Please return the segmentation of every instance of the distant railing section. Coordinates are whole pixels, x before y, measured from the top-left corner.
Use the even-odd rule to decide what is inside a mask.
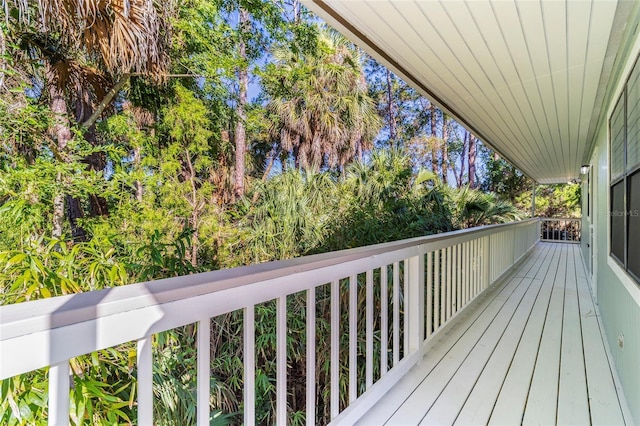
[[[571,218],[542,218],[540,229],[541,230],[540,239],[542,241],[558,242],[577,243],[581,242],[581,219]]]
[[[330,421],[351,424],[374,404],[423,356],[431,339],[465,307],[506,272],[531,249],[540,236],[539,219],[488,226],[307,257],[169,279],[0,307],[0,380],[49,366],[49,424],[67,424],[69,417],[69,365],[71,358],[128,342],[137,342],[137,424],[153,424],[153,362],[151,343],[156,334],[188,324],[197,324],[197,393],[197,424],[210,424],[211,318],[239,310],[244,316],[243,378],[244,394],[244,425],[255,425],[256,330],[255,321],[256,305],[276,300],[276,338],[273,344],[277,363],[275,417],[277,424],[288,424],[287,395],[292,392],[288,387],[287,338],[291,315],[300,315],[306,337],[306,424],[329,421],[325,418],[318,419],[317,402],[322,398],[316,372],[326,367],[317,362],[318,351],[327,351],[330,391],[323,403],[330,405]],[[328,343],[319,339],[317,322],[322,317],[330,326]],[[306,309],[287,312],[295,301],[305,304]]]

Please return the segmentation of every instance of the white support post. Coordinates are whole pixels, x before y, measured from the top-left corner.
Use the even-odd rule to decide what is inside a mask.
[[[367,270],[366,275],[366,316],[365,320],[366,324],[366,339],[365,343],[366,347],[365,360],[365,378],[366,388],[369,389],[373,384],[373,350],[374,342],[373,333],[374,315],[373,304],[374,300],[373,281],[373,270]]]
[[[393,367],[398,363],[400,359],[399,354],[399,335],[399,320],[400,316],[399,301],[399,262],[394,262],[393,267]]]
[[[357,314],[357,309],[358,303],[357,296],[357,276],[354,275],[349,278],[349,382],[348,387],[349,403],[353,403],[357,398]]]
[[[380,353],[381,364],[380,368],[381,376],[384,376],[388,369],[388,294],[388,269],[386,265],[380,268],[380,296],[381,318],[381,335],[380,339],[381,345],[381,355]]]
[[[409,316],[408,348],[406,350],[406,356],[419,350],[423,342],[424,330],[424,255],[410,257],[405,267],[408,271],[408,294],[405,296],[407,301],[406,306]]]
[[[339,363],[340,343],[340,291],[339,280],[331,282],[331,321],[330,370],[331,382],[330,401],[331,419],[336,418],[339,414],[339,373],[340,367]]]
[[[48,407],[49,411],[48,426],[61,425],[69,425],[69,414],[70,406],[69,402],[70,382],[70,376],[69,359],[49,367],[49,394]]]
[[[535,180],[533,183],[532,190],[532,194],[531,213],[531,217],[534,218],[536,214],[535,202],[536,200],[536,188],[537,186]]]
[[[310,288],[307,292],[307,298],[306,303],[307,307],[306,318],[307,336],[306,357],[306,425],[315,425],[316,411],[315,403],[316,391],[316,383],[315,379],[316,375],[316,297],[315,288]]]
[[[149,425],[153,424],[153,378],[152,355],[152,335],[137,341],[137,379],[138,393],[137,397],[138,407],[138,424],[143,425]]]
[[[243,337],[244,342],[243,346],[244,366],[244,425],[251,426],[255,425],[255,306],[252,305],[243,309],[244,322]]]
[[[210,409],[209,405],[210,395],[210,318],[206,318],[198,322],[197,329],[197,423],[199,426],[210,425]]]
[[[276,333],[277,346],[276,351],[276,421],[278,425],[287,426],[287,420],[287,296],[282,296],[277,299],[276,316],[277,316]]]

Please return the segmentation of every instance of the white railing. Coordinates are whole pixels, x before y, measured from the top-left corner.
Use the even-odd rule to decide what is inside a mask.
[[[577,218],[541,218],[541,229],[540,240],[543,241],[557,242],[580,243],[581,239],[581,219]]]
[[[287,407],[287,299],[299,292],[305,292],[306,307],[316,307],[318,291],[330,293],[330,412],[333,422],[350,424],[375,403],[426,351],[435,335],[443,332],[457,314],[520,259],[540,238],[539,220],[533,220],[483,227],[354,249],[139,284],[0,307],[0,380],[49,366],[49,424],[67,424],[69,417],[69,363],[71,358],[128,342],[137,341],[137,424],[153,424],[152,341],[154,334],[197,322],[197,424],[209,424],[211,318],[240,309],[244,316],[244,424],[255,424],[255,306],[264,302],[276,300],[276,422],[286,425]],[[316,309],[306,309],[306,412],[308,425],[316,423],[316,369],[324,367],[316,365]],[[348,348],[340,348],[340,318],[348,318]],[[348,395],[341,394],[339,383],[347,365]],[[358,333],[364,336],[364,351],[358,351]],[[366,316],[363,331],[358,327],[361,316]],[[341,304],[341,292],[348,295]],[[364,360],[364,369],[357,367]],[[366,391],[358,388],[362,382]]]

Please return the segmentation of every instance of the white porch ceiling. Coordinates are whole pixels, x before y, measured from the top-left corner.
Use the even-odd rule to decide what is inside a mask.
[[[499,0],[429,0],[425,1],[361,0],[307,0],[304,4],[454,117],[526,174],[540,183],[566,182],[579,177],[580,165],[584,164],[593,139],[605,91],[632,2],[596,0]]]

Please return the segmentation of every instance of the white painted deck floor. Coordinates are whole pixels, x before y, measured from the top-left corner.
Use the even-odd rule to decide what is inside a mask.
[[[622,392],[616,385],[594,305],[578,245],[554,243],[539,243],[530,254],[506,277],[482,295],[482,300],[466,311],[451,329],[435,343],[422,360],[371,410],[359,421],[360,425],[450,425],[500,424],[505,425],[529,424],[546,425],[623,425],[632,423]]]

